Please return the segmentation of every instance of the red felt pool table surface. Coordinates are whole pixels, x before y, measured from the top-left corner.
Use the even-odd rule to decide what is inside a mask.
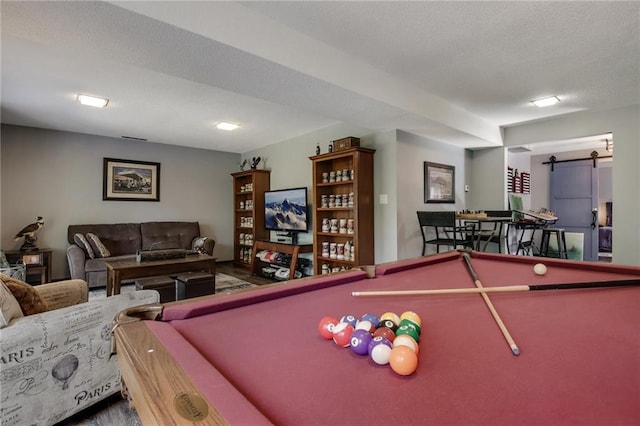
[[[165,305],[161,321],[140,321],[121,325],[115,329],[116,348],[123,379],[144,424],[181,424],[195,412],[203,424],[377,425],[382,424],[521,424],[618,425],[640,424],[640,286],[606,288],[497,293],[488,295],[522,353],[513,355],[480,294],[421,296],[353,297],[351,291],[476,287],[458,251],[378,266],[373,280],[358,271],[305,279],[231,295],[211,296]],[[423,318],[418,370],[406,377],[319,336],[316,325],[323,316],[399,313],[412,310]],[[484,287],[640,279],[640,268],[625,266],[472,252],[471,261]],[[189,402],[187,416],[179,406],[185,394],[194,395],[201,405]],[[533,265],[543,260],[549,270],[543,277],[533,274]]]

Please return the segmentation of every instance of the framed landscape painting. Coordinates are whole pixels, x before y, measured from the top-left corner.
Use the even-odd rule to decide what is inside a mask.
[[[160,180],[160,163],[148,162],[109,158],[104,158],[103,173],[103,200],[132,201],[159,201]]]
[[[455,167],[438,163],[424,162],[424,197],[425,203],[455,203]]]

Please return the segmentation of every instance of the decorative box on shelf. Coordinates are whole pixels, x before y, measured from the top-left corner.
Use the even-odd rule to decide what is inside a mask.
[[[353,147],[360,147],[360,139],[355,137],[346,137],[332,141],[333,151],[341,151]]]

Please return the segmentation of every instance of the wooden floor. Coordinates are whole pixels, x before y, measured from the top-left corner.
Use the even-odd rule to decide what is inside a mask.
[[[134,409],[129,407],[129,401],[123,400],[119,393],[106,399],[63,421],[58,425],[77,426],[141,426],[140,421]],[[236,267],[230,262],[218,262],[215,271],[238,278],[251,283],[260,285],[272,283],[276,281],[260,276],[251,276],[248,269]]]

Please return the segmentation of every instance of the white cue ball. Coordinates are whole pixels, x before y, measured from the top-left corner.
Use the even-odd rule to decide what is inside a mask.
[[[544,264],[540,263],[536,263],[538,264],[535,264],[533,269],[535,274],[538,275],[545,275],[547,271],[547,267]]]

